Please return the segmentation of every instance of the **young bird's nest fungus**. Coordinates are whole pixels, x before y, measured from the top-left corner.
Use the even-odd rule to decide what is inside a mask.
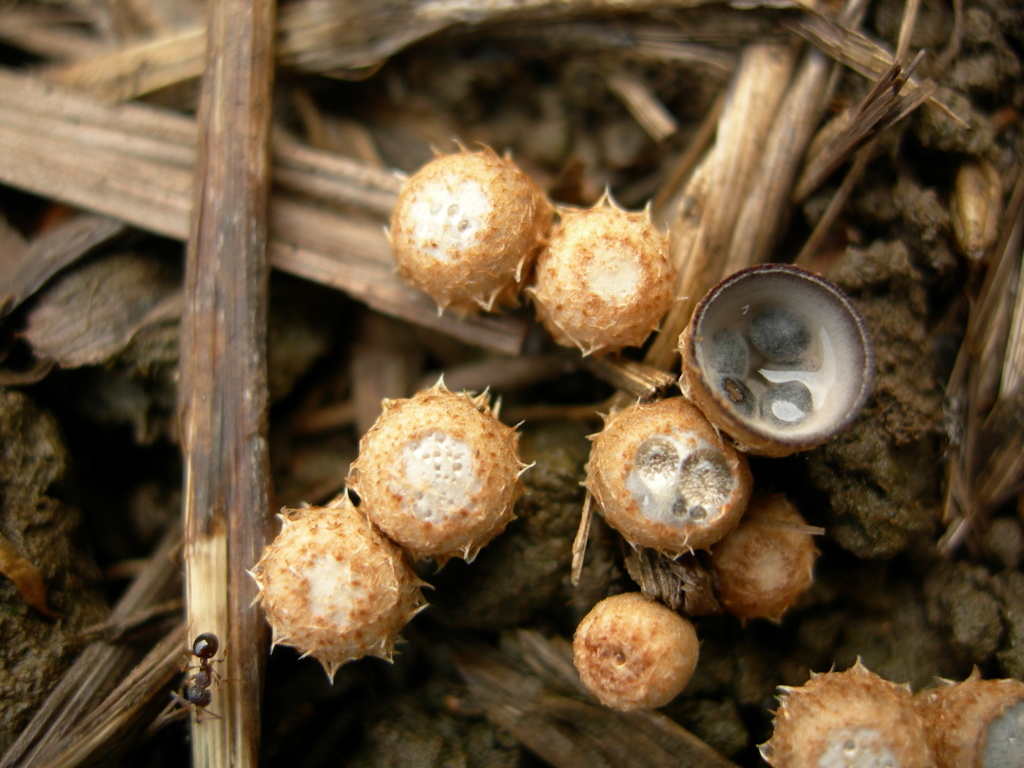
[[[390,660],[399,631],[424,605],[420,582],[400,548],[381,535],[353,505],[345,494],[327,506],[283,510],[281,531],[250,573],[259,587],[259,600],[273,632],[272,644],[289,645],[321,662],[332,680],[337,669],[346,662],[371,655]]]
[[[649,547],[673,557],[697,549],[706,549],[735,529],[746,507],[753,481],[745,458],[723,439],[698,409],[682,398],[675,396],[648,405],[636,404],[610,416],[601,432],[594,436],[585,484],[601,508],[606,522],[634,545]]]
[[[696,633],[691,623],[667,607],[642,594],[634,592],[613,596],[599,602],[580,623],[574,638],[574,663],[585,686],[606,706],[623,711],[647,710],[666,705],[683,690],[693,675],[698,660],[699,644]]]
[[[772,738],[759,749],[766,761],[777,768],[874,768],[884,766],[895,768],[930,768],[934,765],[922,720],[915,711],[910,688],[890,682],[869,671],[859,662],[846,672],[831,672],[814,676],[802,687],[783,687]]]
[[[388,536],[418,558],[433,558],[442,564],[453,556],[472,560],[480,548],[500,533],[513,517],[513,505],[524,490],[520,477],[526,466],[518,458],[518,436],[514,429],[502,424],[491,410],[487,393],[477,396],[450,392],[441,382],[409,399],[384,400],[382,414],[360,442],[359,457],[350,470],[349,485],[361,498],[363,510]]]
[[[435,300],[440,310],[451,308],[460,312],[488,310],[506,302],[512,304],[550,227],[554,210],[538,185],[508,159],[485,147],[480,151],[440,155],[405,181],[392,216],[389,234],[400,275]]]
[[[559,344],[578,347],[584,354],[616,351],[625,347],[642,345],[670,308],[673,298],[675,271],[670,260],[667,238],[652,225],[649,211],[629,212],[617,207],[607,193],[594,207],[584,210],[560,208],[561,220],[552,233],[548,244],[538,257],[534,284],[527,289],[535,306],[538,317]]]

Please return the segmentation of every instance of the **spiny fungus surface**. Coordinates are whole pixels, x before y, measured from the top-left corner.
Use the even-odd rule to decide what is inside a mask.
[[[441,311],[449,307],[461,312],[489,310],[502,303],[512,303],[550,227],[554,209],[537,184],[509,160],[486,148],[476,152],[464,151],[437,157],[405,181],[392,215],[389,234],[400,275],[433,298]]]
[[[717,578],[718,594],[726,610],[743,619],[764,618],[778,621],[812,583],[814,566],[818,553],[806,522],[793,504],[780,494],[768,496],[754,496],[738,527],[712,548],[711,564]]]
[[[776,768],[930,768],[934,761],[928,745],[922,720],[915,711],[910,688],[887,681],[865,668],[859,661],[846,672],[832,672],[815,675],[801,687],[781,687],[780,706],[775,715],[773,736],[759,748],[765,760]]]
[[[648,404],[635,404],[608,417],[604,429],[594,437],[585,484],[601,508],[606,521],[634,545],[650,547],[671,556],[711,546],[735,528],[746,507],[752,482],[746,459],[725,441],[697,408],[677,396]]]
[[[374,528],[360,511],[354,508],[346,494],[326,506],[282,510],[282,529],[250,572],[259,587],[259,599],[271,628],[273,645],[288,645],[321,662],[332,680],[341,664],[370,655],[390,660],[401,628],[425,605],[421,591],[422,582],[416,577],[403,552]]]
[[[937,688],[919,693],[915,696],[915,706],[925,725],[929,742],[940,768],[1017,768],[1024,764],[1024,682],[1011,679],[983,681],[976,667],[969,678],[961,683],[946,682]]]
[[[382,415],[360,441],[359,457],[350,469],[349,486],[360,496],[365,514],[393,540],[418,558],[435,558],[440,564],[455,556],[472,561],[479,549],[501,532],[513,517],[514,503],[524,491],[520,476],[526,467],[518,457],[518,436],[514,429],[502,424],[491,410],[487,393],[474,397],[466,393],[453,393],[441,383],[408,399],[384,400]]]
[[[674,298],[675,270],[669,258],[667,238],[654,227],[648,211],[628,212],[619,208],[607,194],[591,209],[559,209],[561,221],[553,230],[548,244],[538,257],[534,284],[528,290],[540,320],[559,344],[578,347],[584,354],[616,351],[625,347],[641,345],[666,314]]]

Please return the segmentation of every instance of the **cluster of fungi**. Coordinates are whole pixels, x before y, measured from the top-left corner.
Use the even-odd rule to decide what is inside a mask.
[[[744,620],[779,620],[810,585],[817,552],[812,529],[786,497],[754,493],[747,455],[782,457],[823,444],[852,421],[866,402],[874,373],[873,349],[864,322],[844,292],[819,276],[788,265],[767,264],[730,275],[702,298],[679,341],[682,395],[628,406],[609,414],[593,441],[585,485],[605,521],[633,546],[672,559],[707,551],[721,606]],[[409,399],[384,402],[383,413],[363,439],[349,475],[348,493],[324,507],[283,511],[284,529],[252,570],[275,641],[319,659],[332,677],[339,664],[368,655],[390,658],[398,632],[425,604],[410,559],[470,559],[511,521],[523,470],[514,429],[501,424],[485,396],[451,393],[440,384]],[[485,149],[439,156],[406,181],[388,229],[399,273],[445,309],[461,313],[495,309],[524,293],[556,343],[599,356],[643,344],[675,301],[676,277],[666,238],[652,225],[649,213],[623,211],[606,195],[590,210],[556,207],[513,161]],[[803,689],[785,689],[776,718],[776,733],[761,751],[771,765],[931,765],[933,751],[961,749],[956,737],[994,755],[996,762],[952,761],[948,765],[1002,765],[999,755],[1020,741],[1024,686],[973,679],[917,697],[858,666],[846,672],[814,676]],[[697,664],[699,641],[691,619],[652,596],[637,592],[606,597],[581,621],[572,646],[581,681],[604,705],[626,711],[661,707],[684,690]],[[953,720],[965,735],[950,736]]]

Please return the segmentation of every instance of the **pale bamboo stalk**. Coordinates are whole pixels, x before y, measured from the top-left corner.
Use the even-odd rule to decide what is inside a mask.
[[[208,47],[199,114],[193,214],[187,253],[179,394],[184,462],[184,490],[186,609],[192,635],[212,631],[221,642],[221,679],[211,705],[219,717],[192,718],[192,765],[218,768],[258,766],[262,677],[267,651],[267,626],[253,602],[258,590],[246,572],[258,559],[269,534],[269,465],[266,429],[268,401],[266,356],[269,265],[267,255],[267,215],[271,182],[270,133],[275,3],[271,0],[214,0],[208,7]]]
[[[679,298],[662,324],[661,332],[649,348],[645,363],[666,370],[672,366],[678,337],[687,323],[697,302],[724,274],[726,254],[743,201],[750,187],[770,125],[775,117],[779,103],[789,83],[795,63],[795,53],[790,46],[773,43],[758,43],[747,46],[742,53],[722,111],[714,146],[692,182],[699,189],[684,194],[678,215],[670,230],[670,244],[673,258],[680,267],[677,294]]]
[[[834,67],[824,54],[816,50],[809,50],[805,54],[800,67],[779,108],[779,112],[766,139],[762,161],[744,203],[736,224],[723,274],[729,274],[770,259],[776,241],[789,220],[792,190],[800,164],[827,105],[827,86]]]

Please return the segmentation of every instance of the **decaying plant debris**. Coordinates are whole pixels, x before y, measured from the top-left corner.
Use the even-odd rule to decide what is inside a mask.
[[[737,3],[667,0],[345,2],[326,0],[242,3],[254,16],[208,19],[204,3],[149,0],[120,4],[28,0],[0,6],[0,447],[0,766],[109,764],[242,765],[575,766],[762,765],[755,746],[769,737],[775,687],[860,658],[875,673],[921,690],[940,677],[1024,677],[1024,356],[1023,209],[1024,11],[1008,0]],[[724,275],[760,261],[794,261],[835,281],[852,296],[874,335],[878,374],[864,414],[840,436],[807,454],[750,462],[757,488],[788,494],[820,536],[816,582],[779,624],[722,616],[702,552],[669,562],[647,551],[635,553],[595,517],[575,585],[571,567],[590,434],[610,408],[675,391],[676,341],[699,297]],[[393,667],[373,659],[342,667],[331,688],[316,663],[279,648],[269,660],[260,699],[265,640],[246,574],[278,508],[334,498],[383,397],[407,397],[443,374],[448,386],[500,395],[504,422],[522,424],[522,460],[535,463],[512,525],[472,562],[420,569],[432,605],[409,626]],[[628,209],[646,206],[671,241],[679,299],[648,346],[632,354],[591,359],[554,347],[527,308],[459,319],[398,279],[384,229],[405,175],[456,143],[506,149],[558,204],[591,205],[607,190]],[[567,639],[596,601],[637,584],[697,618],[702,657],[688,689],[659,713],[618,715],[588,699],[572,670]],[[211,625],[230,638],[206,719],[171,703],[188,642]]]

